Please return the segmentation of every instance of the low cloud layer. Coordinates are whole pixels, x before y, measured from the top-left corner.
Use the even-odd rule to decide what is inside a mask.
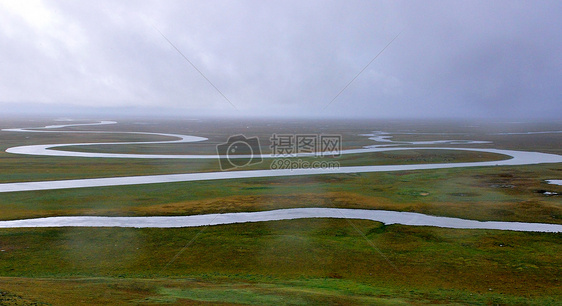
[[[555,120],[562,111],[562,95],[558,87],[562,82],[562,61],[560,53],[562,45],[562,5],[555,1],[238,1],[0,1],[0,106],[15,112],[26,112],[31,107],[44,112],[68,109],[184,115],[295,116],[395,117],[494,117],[522,119],[548,117]],[[160,30],[236,107],[231,106],[160,34]],[[399,32],[399,36],[330,106],[326,106]]]

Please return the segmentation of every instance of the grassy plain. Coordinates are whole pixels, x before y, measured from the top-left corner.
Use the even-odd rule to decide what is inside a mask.
[[[0,183],[31,181],[88,178],[197,172],[221,171],[217,159],[188,160],[184,159],[126,159],[80,158],[33,156],[9,154],[4,152],[7,148],[16,146],[41,144],[154,141],[174,140],[168,137],[119,133],[114,134],[60,133],[54,132],[33,133],[3,132],[0,144]],[[298,127],[287,128],[282,122],[273,123],[259,122],[232,122],[216,125],[191,122],[159,124],[155,126],[139,122],[135,123],[127,122],[116,125],[93,126],[65,128],[64,131],[90,130],[95,131],[122,131],[127,132],[140,131],[208,136],[209,141],[180,144],[97,145],[87,146],[67,146],[56,149],[89,152],[147,154],[216,154],[216,145],[225,142],[233,130],[244,132],[248,137],[259,136],[261,145],[261,149],[264,155],[271,155],[269,137],[274,133],[341,134],[345,149],[361,148],[375,143],[364,136],[358,136],[359,132],[371,132],[368,122],[359,122],[350,127],[348,123],[339,123],[329,129],[319,123],[298,124],[292,123]],[[344,155],[334,160],[344,166],[431,163],[468,162],[506,159],[504,155],[480,152],[466,152],[435,150],[418,150],[416,151],[397,151],[378,153]],[[33,121],[4,123],[3,127],[34,126],[48,125],[54,122]],[[266,158],[262,163],[243,168],[242,170],[270,169],[272,159]],[[310,162],[326,159],[314,158],[299,158]],[[437,140],[444,136],[434,135],[431,140]],[[186,128],[193,125],[200,128]]]
[[[561,300],[562,234],[530,233],[482,230],[460,230],[395,225],[385,226],[377,222],[353,220],[307,219],[180,229],[59,228],[0,230],[0,304],[173,304],[177,303],[272,304],[519,304],[554,305]],[[546,179],[561,179],[561,164],[447,169],[379,173],[305,176],[250,179],[10,193],[0,194],[0,215],[3,220],[36,217],[68,215],[112,215],[127,216],[174,215],[265,210],[294,207],[334,207],[399,210],[471,219],[554,223],[562,224],[562,202],[559,196],[544,195],[545,190],[562,193],[562,186],[545,184]],[[243,130],[247,136],[260,135],[264,145],[268,133],[319,132],[342,134],[346,147],[353,148],[374,143],[357,134],[378,130],[392,131],[417,129],[430,133],[446,130],[462,135],[406,134],[395,136],[403,140],[470,139],[488,140],[494,137],[494,144],[478,146],[514,149],[525,149],[562,154],[560,134],[536,135],[488,135],[496,131],[518,131],[512,127],[479,127],[474,130],[454,125],[372,122],[323,124],[318,122],[295,122],[291,125],[263,122],[228,122],[218,125],[211,122],[180,122],[151,126],[145,123],[146,131],[201,135],[211,138],[209,143],[198,147],[123,147],[124,152],[214,153],[214,145],[225,141],[229,132]],[[1,182],[219,170],[217,161],[121,160],[17,156],[0,153]],[[381,154],[343,157],[337,160],[343,165],[470,161],[502,157],[466,152],[440,151],[398,151]],[[31,133],[1,132],[2,148],[26,144],[101,141],[148,140],[143,136]],[[138,131],[139,124],[129,123],[105,129]],[[524,127],[551,130],[558,127],[542,126]],[[265,163],[254,168],[269,168]]]

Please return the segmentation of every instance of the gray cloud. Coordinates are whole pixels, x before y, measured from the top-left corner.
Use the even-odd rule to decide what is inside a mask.
[[[94,2],[60,1],[0,1],[0,105],[18,110],[17,105],[34,105],[41,109],[77,108],[114,110],[133,109],[191,115],[208,114],[390,117],[505,117],[520,118],[550,116],[555,119],[562,111],[560,90],[562,65],[560,57],[562,5],[555,1],[403,1],[192,1],[98,1]],[[167,36],[237,107],[237,112],[163,39],[154,26]],[[325,105],[401,30],[401,35],[334,103],[324,110]]]

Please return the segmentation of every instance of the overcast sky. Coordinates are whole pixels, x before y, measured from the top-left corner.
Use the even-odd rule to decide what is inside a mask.
[[[0,107],[7,112],[56,112],[62,109],[87,112],[163,114],[168,113],[190,117],[198,115],[307,116],[333,116],[385,118],[392,117],[482,117],[523,119],[546,117],[559,120],[562,110],[562,1],[191,1],[0,1]],[[161,36],[159,30],[230,100],[234,107]],[[399,33],[398,37],[330,104],[331,100]]]

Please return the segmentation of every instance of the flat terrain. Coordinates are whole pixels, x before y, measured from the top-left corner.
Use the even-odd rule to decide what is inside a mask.
[[[305,219],[178,229],[64,228],[0,230],[0,304],[59,304],[63,303],[126,304],[222,303],[227,304],[456,304],[555,304],[562,299],[562,234],[532,233],[484,230],[461,230],[393,225],[357,220]],[[178,215],[254,211],[299,207],[330,207],[397,210],[478,220],[534,222],[562,224],[562,186],[547,184],[546,179],[562,179],[562,164],[466,168],[355,174],[331,174],[297,177],[256,178],[46,191],[17,192],[0,194],[0,219],[7,220],[37,217],[79,215],[133,216]],[[137,131],[184,134],[207,137],[208,141],[199,143],[155,145],[91,146],[64,149],[97,152],[178,154],[215,154],[215,146],[234,134],[259,137],[263,154],[269,154],[269,136],[273,133],[341,133],[345,149],[377,144],[361,134],[382,131],[393,133],[395,141],[480,140],[493,143],[449,146],[522,150],[562,154],[562,133],[498,134],[562,130],[560,124],[497,124],[365,121],[361,122],[281,121],[209,121],[124,121],[112,126],[70,127],[63,130]],[[14,182],[156,174],[220,171],[218,160],[68,158],[15,155],[3,152],[9,147],[36,144],[165,140],[156,136],[123,134],[38,133],[0,132],[0,182]],[[333,159],[343,166],[457,162],[499,160],[506,156],[489,153],[446,150],[401,151],[348,155]],[[1,128],[44,126],[55,123],[49,120],[35,121],[0,121]],[[269,160],[243,169],[270,169]]]

